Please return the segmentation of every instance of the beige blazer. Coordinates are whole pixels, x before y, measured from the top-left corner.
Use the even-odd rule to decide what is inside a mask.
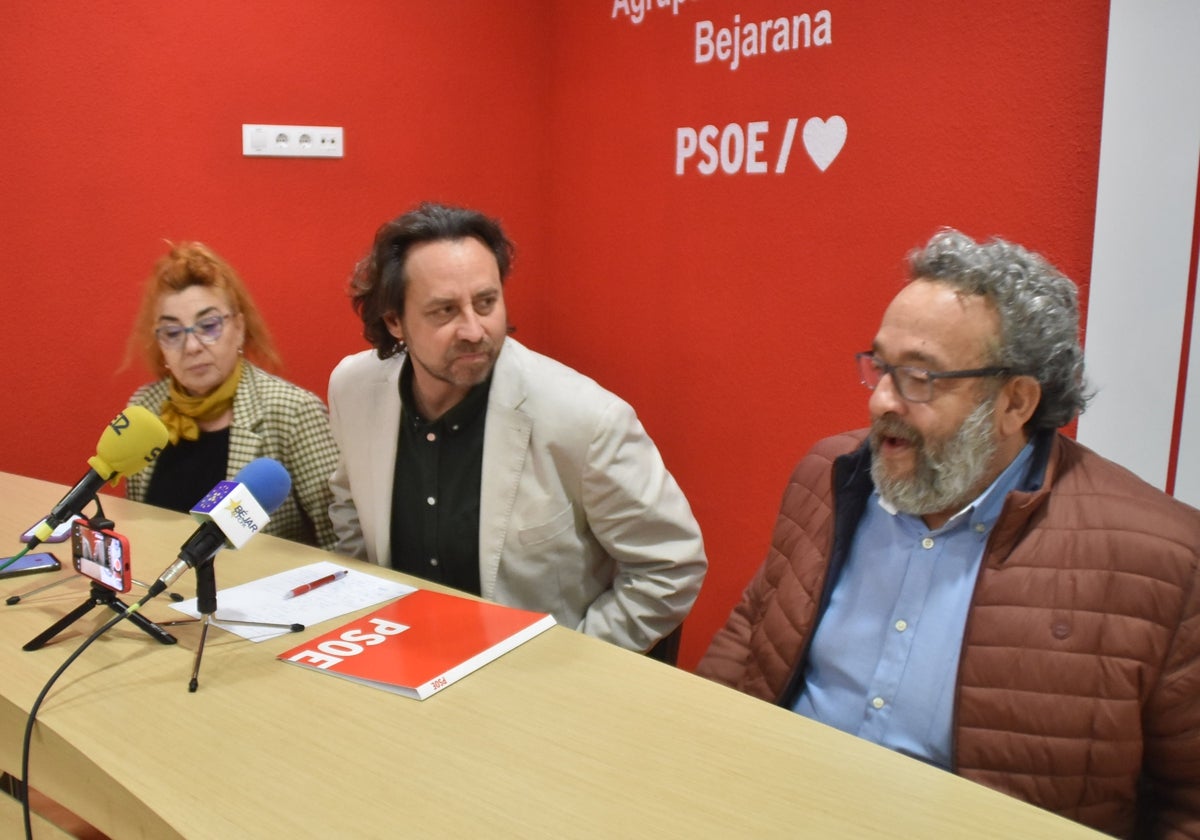
[[[482,596],[501,603],[552,614],[562,624],[633,650],[644,651],[680,624],[693,605],[707,568],[700,530],[687,502],[630,406],[586,377],[507,338],[496,363],[485,419],[479,546]],[[333,500],[330,511],[340,552],[388,566],[392,488],[401,408],[398,385],[403,356],[380,360],[372,349],[344,358],[332,373],[329,388],[331,425],[342,456],[331,480]]]

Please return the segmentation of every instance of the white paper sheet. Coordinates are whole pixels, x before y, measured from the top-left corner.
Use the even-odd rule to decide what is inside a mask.
[[[328,561],[321,561],[226,589],[217,588],[217,611],[213,616],[212,624],[252,641],[262,641],[288,633],[291,624],[301,624],[307,627],[413,592],[414,587],[375,576],[367,572]],[[283,597],[293,589],[343,569],[349,571],[345,577],[290,599]],[[171,605],[173,609],[199,619],[196,598]],[[286,625],[282,628],[223,623],[222,619]]]

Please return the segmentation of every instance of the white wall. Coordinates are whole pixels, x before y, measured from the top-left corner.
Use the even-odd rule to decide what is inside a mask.
[[[1181,364],[1185,361],[1183,338],[1197,199],[1197,175],[1200,153],[1200,3],[1195,0],[1112,0],[1101,143],[1093,265],[1085,340],[1088,377],[1099,393],[1079,422],[1078,439],[1161,488],[1166,488]],[[1175,489],[1175,496],[1200,507],[1200,330],[1193,322],[1190,371]]]

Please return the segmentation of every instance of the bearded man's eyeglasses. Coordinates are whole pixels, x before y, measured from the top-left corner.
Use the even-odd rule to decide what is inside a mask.
[[[933,400],[936,380],[945,379],[999,377],[1021,375],[1019,370],[999,366],[949,371],[932,371],[920,367],[905,365],[892,365],[882,360],[871,351],[857,353],[855,357],[862,383],[870,390],[874,390],[886,375],[891,375],[894,386],[902,399],[915,403],[924,403]]]

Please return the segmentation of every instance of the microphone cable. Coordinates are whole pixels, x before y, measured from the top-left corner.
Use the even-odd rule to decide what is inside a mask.
[[[50,690],[71,664],[94,642],[123,619],[135,613],[154,596],[149,593],[140,600],[114,616],[103,624],[83,641],[67,658],[49,678],[32,705],[28,715],[22,745],[21,767],[22,807],[25,835],[26,840],[33,840],[29,781],[29,762],[33,729],[39,709],[46,698]]]

